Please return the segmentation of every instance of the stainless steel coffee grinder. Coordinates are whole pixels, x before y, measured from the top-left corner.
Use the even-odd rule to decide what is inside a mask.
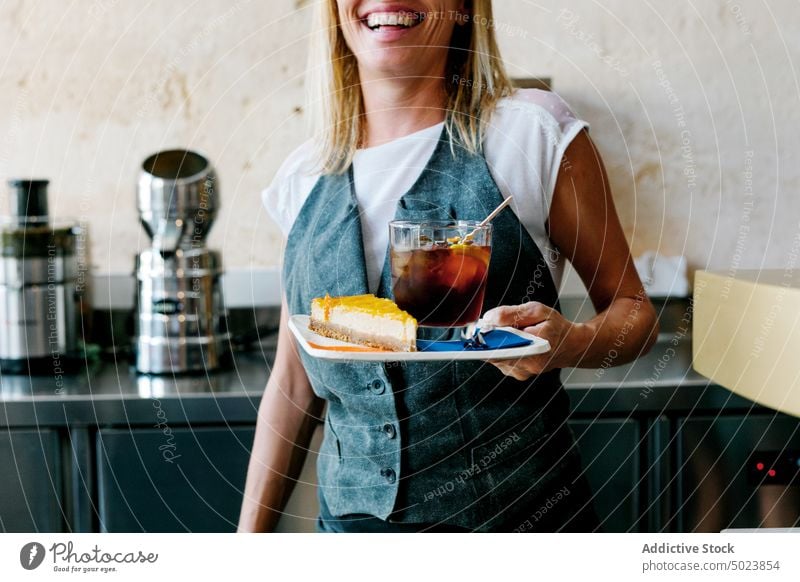
[[[221,287],[222,266],[219,254],[206,248],[205,239],[213,223],[219,205],[218,184],[214,169],[206,158],[195,152],[183,150],[171,150],[157,153],[147,158],[143,163],[138,183],[137,200],[140,219],[151,240],[151,246],[138,255],[136,263],[137,294],[136,299],[135,366],[138,372],[150,374],[179,374],[208,372],[226,366],[230,361],[230,337],[227,331],[226,316]]]
[[[48,213],[47,180],[9,180],[9,210],[0,220],[0,370],[4,373],[33,374],[53,374],[56,388],[63,373],[74,371],[83,359],[80,339],[82,306],[88,313],[88,307],[83,303],[85,271],[85,229],[77,222],[51,220]]]

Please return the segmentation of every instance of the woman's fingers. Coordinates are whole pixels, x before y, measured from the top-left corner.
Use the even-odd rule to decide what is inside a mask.
[[[545,368],[546,362],[539,356],[532,356],[532,357],[513,360],[487,360],[500,370],[504,375],[509,376],[522,381],[530,379],[530,378],[543,372]]]
[[[506,360],[490,360],[489,362],[498,368],[504,375],[512,377],[518,380],[527,380],[530,374],[522,370],[513,363],[510,363]]]
[[[499,306],[488,311],[483,315],[483,320],[495,326],[506,326],[520,328],[536,325],[548,319],[553,309],[541,303],[534,301],[514,306]]]
[[[489,361],[505,374],[518,380],[525,380],[559,366],[560,362],[557,358],[562,342],[567,335],[572,324],[563,318],[555,309],[538,302],[531,302],[514,306],[500,306],[486,312],[483,318],[487,322],[496,326],[507,326],[517,328],[549,341],[551,345],[551,351],[545,354],[527,357],[516,360],[491,360]]]

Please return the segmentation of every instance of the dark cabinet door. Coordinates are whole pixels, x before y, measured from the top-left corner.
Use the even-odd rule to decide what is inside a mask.
[[[601,523],[602,530],[606,532],[623,532],[644,530],[645,525],[640,506],[640,490],[644,488],[640,482],[640,447],[639,426],[636,421],[624,420],[576,420],[569,423],[575,434],[581,454],[583,467],[593,492],[593,502]]]
[[[254,432],[252,428],[221,428],[180,428],[170,431],[155,429],[104,429],[97,433],[98,500],[101,532],[234,532],[236,527]]]
[[[9,430],[0,432],[0,466],[2,470],[0,481],[0,532],[64,532],[64,520],[60,500],[63,492],[58,434],[51,430]]]
[[[677,456],[678,494],[677,505],[672,511],[679,532],[716,532],[728,528],[789,527],[800,525],[800,420],[779,414],[750,416],[694,418],[681,422],[678,431]],[[775,470],[775,478],[769,476],[770,470]]]

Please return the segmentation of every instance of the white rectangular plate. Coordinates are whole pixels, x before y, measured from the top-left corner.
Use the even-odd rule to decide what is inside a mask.
[[[359,347],[352,344],[318,335],[309,329],[309,315],[292,315],[289,321],[289,328],[304,351],[313,357],[329,360],[346,361],[373,361],[377,362],[390,361],[445,361],[468,360],[490,360],[513,359],[545,353],[551,349],[548,341],[510,327],[496,328],[508,331],[533,342],[529,346],[492,350],[475,350],[452,352],[411,352],[389,351],[341,351],[333,349],[321,349],[313,347],[309,342],[326,347]]]

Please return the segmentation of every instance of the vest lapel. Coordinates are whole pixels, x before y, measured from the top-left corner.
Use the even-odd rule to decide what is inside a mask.
[[[306,201],[289,236],[285,257],[293,262],[284,265],[284,276],[287,289],[297,301],[290,301],[292,313],[308,313],[310,309],[310,298],[321,297],[327,293],[333,296],[357,295],[368,293],[363,239],[359,207],[353,191],[352,168],[347,174],[322,176]]]

